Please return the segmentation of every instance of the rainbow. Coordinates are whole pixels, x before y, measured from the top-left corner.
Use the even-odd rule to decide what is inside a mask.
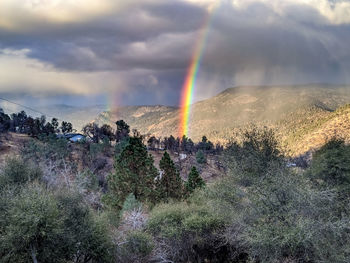
[[[196,84],[199,68],[207,40],[213,13],[214,8],[213,8],[208,12],[200,31],[199,36],[194,47],[194,50],[187,73],[185,79],[182,90],[180,105],[180,112],[179,135],[180,139],[184,135],[188,136],[189,128],[189,122],[191,109],[191,105],[193,100],[193,96]]]

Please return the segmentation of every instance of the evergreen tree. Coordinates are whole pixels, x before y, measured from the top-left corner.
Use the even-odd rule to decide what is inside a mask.
[[[176,199],[181,199],[183,192],[183,183],[178,171],[177,170],[174,163],[171,159],[169,153],[165,152],[160,162],[160,167],[162,174],[159,180],[158,181],[157,189],[161,200],[167,201],[171,198]]]
[[[116,158],[115,167],[115,173],[108,178],[109,194],[105,197],[110,204],[119,208],[128,194],[132,193],[138,201],[143,201],[147,200],[152,202],[155,180],[158,175],[158,171],[154,165],[153,157],[148,153],[146,147],[142,142],[141,138],[130,137],[128,144]]]
[[[196,159],[197,163],[201,164],[205,164],[207,161],[206,157],[203,151],[201,150],[199,150],[196,154]]]
[[[188,179],[185,185],[186,189],[186,190],[189,194],[193,192],[196,188],[201,188],[205,186],[205,182],[204,181],[199,174],[199,173],[196,168],[197,167],[192,167],[192,168],[189,175]]]

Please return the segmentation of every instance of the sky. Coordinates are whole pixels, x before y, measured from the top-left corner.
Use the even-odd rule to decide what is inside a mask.
[[[331,0],[145,0],[0,0],[0,96],[31,105],[54,103],[77,105],[108,104],[114,107],[121,105],[148,105],[152,104],[179,105],[182,87],[194,50],[205,20],[210,17],[208,32],[194,92],[194,101],[205,99],[233,86],[248,85],[272,85],[317,83],[346,84],[350,83],[350,1]]]

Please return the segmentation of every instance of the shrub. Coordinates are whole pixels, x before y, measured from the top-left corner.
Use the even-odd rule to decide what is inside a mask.
[[[129,253],[131,253],[140,257],[145,257],[149,255],[152,251],[154,246],[153,243],[152,238],[148,233],[139,231],[135,231],[128,234],[126,243],[126,247]]]
[[[223,256],[220,243],[222,242],[219,233],[224,227],[224,221],[203,204],[199,205],[198,204],[181,202],[182,203],[166,204],[161,205],[153,209],[148,222],[148,229],[156,238],[161,249],[168,259],[177,262],[190,262],[196,259],[207,260],[213,260],[210,262],[221,262],[219,261],[214,261]]]
[[[7,185],[22,185],[35,180],[41,180],[43,175],[42,171],[37,167],[32,166],[27,164],[22,159],[15,157],[7,159],[4,167],[0,176],[0,189]]]
[[[125,200],[122,208],[121,213],[122,215],[125,211],[126,212],[136,209],[141,209],[142,207],[142,202],[141,204],[138,200],[137,201],[135,197],[132,193],[128,195]]]
[[[229,143],[226,148],[224,154],[227,167],[231,169],[231,174],[236,177],[238,183],[244,186],[249,186],[253,183],[260,180],[270,169],[271,166],[279,165],[284,166],[285,161],[280,149],[278,141],[273,130],[266,128],[260,129],[253,125],[251,128],[241,132],[237,139],[234,140]]]
[[[330,187],[334,187],[342,193],[350,198],[350,146],[346,146],[343,140],[332,139],[317,151],[313,156],[312,162],[310,168],[308,172],[311,177],[320,187],[325,188]]]
[[[1,209],[0,218],[0,231],[1,235],[0,250],[0,256],[4,262],[26,262],[30,261],[37,262],[82,262],[98,261],[109,262],[111,253],[112,244],[107,232],[106,223],[98,217],[94,215],[90,209],[83,203],[79,195],[64,191],[57,195],[51,191],[45,189],[39,185],[35,184],[29,184],[20,189],[20,191],[10,191],[2,192],[0,204]]]
[[[149,259],[154,247],[152,236],[145,232],[139,231],[131,231],[125,235],[117,242],[117,246],[116,255],[118,262],[129,263],[138,263],[149,262]]]
[[[63,236],[64,225],[57,202],[52,194],[46,191],[37,185],[33,185],[23,189],[17,196],[11,195],[6,197],[9,204],[6,210],[1,212],[2,216],[6,216],[5,220],[1,220],[0,232],[2,232],[0,246],[0,256],[4,262],[25,262],[38,260],[40,262],[59,262],[66,258],[62,248],[66,246]],[[3,194],[2,198],[6,198]]]

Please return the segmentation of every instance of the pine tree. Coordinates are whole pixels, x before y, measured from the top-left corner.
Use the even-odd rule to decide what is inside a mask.
[[[146,148],[140,138],[136,138],[130,137],[128,144],[117,157],[115,163],[115,173],[111,175],[108,179],[109,193],[106,199],[115,206],[120,207],[128,194],[132,193],[138,201],[153,201],[155,180],[158,175],[158,171],[154,165],[153,157],[148,153]]]
[[[197,188],[201,188],[205,186],[205,181],[202,179],[197,170],[196,167],[192,167],[187,181],[185,185],[187,193],[190,194]]]
[[[161,177],[158,181],[157,188],[160,200],[167,201],[172,198],[175,199],[181,199],[183,192],[183,183],[178,171],[177,170],[174,163],[171,159],[170,155],[166,152],[165,152],[160,162],[160,168],[162,173]]]
[[[199,150],[196,154],[196,159],[197,163],[201,164],[205,164],[207,161],[206,157],[203,151],[201,150]]]

